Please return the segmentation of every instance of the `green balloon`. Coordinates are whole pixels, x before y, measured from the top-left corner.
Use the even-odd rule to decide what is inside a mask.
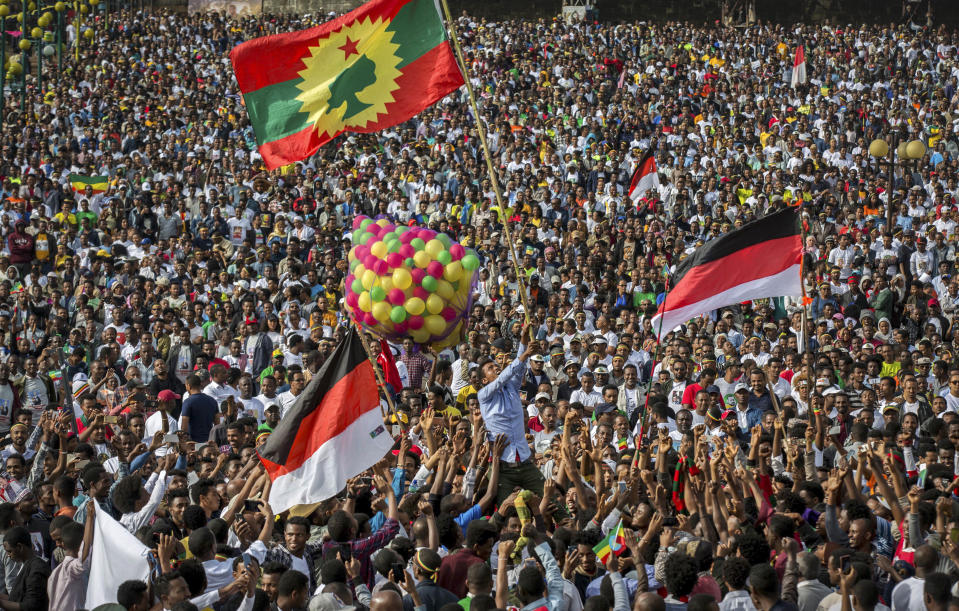
[[[417,251],[423,250],[425,247],[425,243],[423,239],[419,238],[414,238],[410,243],[413,248]]]
[[[452,243],[448,235],[444,233],[440,233],[435,237],[443,243],[446,248],[449,249]]]
[[[394,232],[389,232],[380,236],[380,239],[385,242],[388,243],[393,240],[398,240],[398,235]]]
[[[366,230],[366,228],[375,222],[371,219],[368,218],[361,221],[360,227],[362,230]]]
[[[388,253],[398,253],[401,247],[399,240],[394,239],[394,240],[387,242]]]
[[[352,282],[351,287],[352,292],[358,295],[362,293],[365,290],[360,279],[357,278]]]
[[[369,232],[364,232],[360,235],[359,244],[366,244],[374,238],[373,234]]]
[[[374,286],[370,292],[371,299],[376,302],[383,301],[386,297],[386,291],[382,287],[378,286]]]
[[[397,235],[399,235],[408,231],[409,231],[409,228],[401,225],[402,226],[397,226],[394,231]]]
[[[421,283],[423,289],[431,293],[435,292],[438,286],[438,282],[437,279],[429,275],[425,275]]]
[[[352,272],[362,263],[359,259],[355,259],[350,262],[349,267],[350,271]]]
[[[479,266],[479,260],[476,255],[471,253],[464,256],[461,261],[463,268],[468,271],[472,271],[476,270]]]
[[[357,229],[352,232],[352,241],[354,244],[358,244],[361,236],[364,233],[362,229]]]
[[[412,257],[409,257],[404,260],[404,266],[408,268],[413,268],[415,264],[415,263]]]
[[[392,322],[397,323],[401,323],[406,320],[407,314],[406,310],[401,306],[394,306],[391,310],[390,314],[390,318]]]
[[[436,260],[443,264],[445,266],[452,262],[452,257],[448,251],[442,251],[437,255]]]

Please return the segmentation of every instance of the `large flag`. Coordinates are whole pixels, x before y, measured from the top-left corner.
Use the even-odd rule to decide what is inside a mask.
[[[679,264],[671,278],[672,285],[652,322],[656,329],[661,317],[663,328],[669,330],[692,318],[718,308],[743,301],[782,296],[800,296],[802,292],[800,269],[802,252],[800,220],[797,207],[790,207],[761,218],[725,235],[707,242]]]
[[[653,151],[649,149],[638,164],[631,178],[628,193],[629,198],[636,204],[649,191],[655,189],[658,191],[660,184],[658,178],[658,171]]]
[[[806,69],[804,51],[803,45],[798,45],[795,55],[791,79],[791,87],[796,88],[798,85],[806,83]]]
[[[90,610],[103,604],[117,602],[117,588],[124,582],[130,580],[147,581],[151,573],[151,567],[149,557],[150,550],[108,513],[97,506],[95,510],[94,534],[91,550],[89,575],[86,592],[85,607]]]
[[[354,328],[334,351],[287,412],[258,453],[272,481],[269,500],[272,509],[277,514],[295,505],[315,503],[336,495],[346,484],[347,480],[372,466],[391,450],[394,440],[384,426],[379,406],[379,395],[372,365]]]
[[[107,191],[109,184],[109,177],[105,176],[87,176],[76,174],[70,174],[69,179],[71,187],[74,192],[83,192],[87,186],[92,187],[94,193],[101,193]]]
[[[405,121],[465,83],[455,59],[437,3],[432,0],[373,0],[346,14],[319,26],[305,30],[262,37],[241,43],[229,55],[265,163],[270,170],[309,157],[321,146],[344,131],[374,132]]]

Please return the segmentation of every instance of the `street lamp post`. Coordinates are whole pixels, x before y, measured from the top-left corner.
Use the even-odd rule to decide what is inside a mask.
[[[889,133],[889,141],[877,138],[869,144],[869,154],[876,160],[877,168],[881,165],[886,165],[888,169],[887,184],[886,221],[887,231],[892,231],[894,220],[893,197],[895,186],[895,175],[897,162],[901,164],[917,162],[925,156],[926,148],[923,142],[917,139],[907,142],[901,138],[901,133],[898,128],[892,128]]]

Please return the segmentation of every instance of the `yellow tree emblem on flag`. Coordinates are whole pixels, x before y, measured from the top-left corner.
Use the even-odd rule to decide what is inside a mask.
[[[301,93],[296,97],[302,104],[301,112],[308,113],[310,122],[320,134],[326,133],[331,136],[347,128],[362,129],[386,111],[386,105],[394,101],[393,92],[400,87],[396,82],[401,73],[398,67],[401,59],[396,53],[400,46],[393,41],[393,33],[386,30],[388,23],[380,18],[374,20],[366,17],[334,32],[310,48],[310,55],[302,59],[306,67],[298,74],[303,80],[297,86]]]

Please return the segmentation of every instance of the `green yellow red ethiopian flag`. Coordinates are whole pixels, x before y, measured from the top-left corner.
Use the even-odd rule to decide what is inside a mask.
[[[311,29],[253,39],[236,46],[229,55],[257,138],[259,150],[269,170],[311,156],[318,148],[344,131],[373,132],[405,121],[465,83],[457,65],[436,0],[374,0],[338,18]]]

